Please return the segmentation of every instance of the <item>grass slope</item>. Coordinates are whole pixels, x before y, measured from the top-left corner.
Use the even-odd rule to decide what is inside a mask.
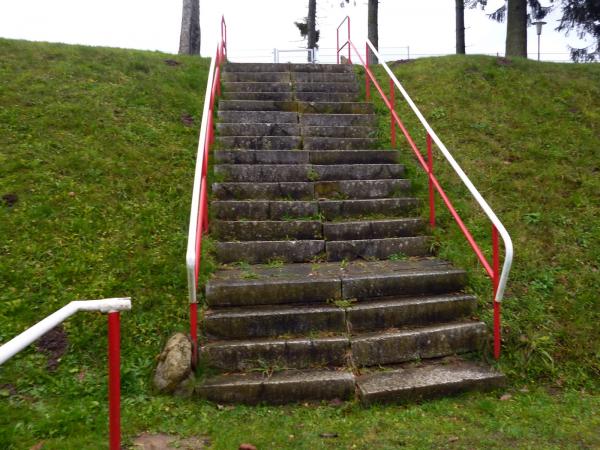
[[[0,40],[0,195],[17,194],[16,204],[0,203],[0,343],[72,299],[132,295],[135,310],[123,315],[123,427],[126,440],[144,430],[211,436],[214,448],[234,448],[247,440],[262,448],[507,448],[576,448],[600,446],[598,436],[600,399],[594,380],[598,375],[598,300],[598,160],[600,67],[520,62],[499,66],[494,58],[441,58],[421,60],[395,69],[442,137],[505,222],[515,238],[517,259],[506,303],[505,357],[500,366],[513,377],[512,397],[498,402],[498,394],[474,394],[417,405],[362,408],[357,405],[218,408],[208,403],[151,395],[150,382],[154,358],[169,333],[186,328],[186,294],[183,256],[200,110],[208,63],[206,59],[177,57],[181,65],[165,65],[166,54]],[[46,358],[31,348],[0,368],[0,448],[28,448],[42,440],[46,449],[106,448],[105,318],[98,314],[79,314],[66,323],[70,346],[55,372],[46,371]],[[448,218],[440,216],[440,252],[471,269],[472,286],[481,296],[483,317],[488,319],[489,287]],[[468,201],[456,202],[484,244],[487,227]],[[465,196],[440,161],[436,162],[453,198]],[[187,127],[180,118],[191,114],[195,125]],[[383,138],[386,119],[379,104]],[[320,433],[337,433],[337,438],[322,438]]]

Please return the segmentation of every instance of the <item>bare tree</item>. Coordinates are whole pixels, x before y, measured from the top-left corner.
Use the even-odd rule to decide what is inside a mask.
[[[378,50],[378,6],[379,0],[368,0],[368,38],[376,49]],[[369,50],[370,56],[369,54],[370,63],[374,64],[378,64],[378,59],[371,50]]]
[[[179,54],[200,55],[200,44],[201,40],[200,25],[200,21],[199,0],[183,0],[182,19],[179,50]]]

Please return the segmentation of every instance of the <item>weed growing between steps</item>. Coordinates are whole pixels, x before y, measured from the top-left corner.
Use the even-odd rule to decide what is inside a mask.
[[[525,63],[496,68],[494,58],[440,58],[410,63],[398,68],[422,110],[443,106],[446,115],[433,124],[461,162],[516,238],[517,260],[505,307],[508,330],[502,369],[528,385],[531,392],[510,391],[512,398],[499,402],[500,393],[475,394],[418,405],[364,408],[349,402],[341,406],[229,407],[154,395],[149,387],[155,359],[170,333],[187,330],[187,292],[184,259],[195,156],[208,60],[177,56],[177,67],[164,62],[174,56],[157,53],[0,40],[0,237],[0,338],[3,342],[71,300],[131,294],[135,309],[122,315],[122,357],[123,427],[126,443],[144,430],[190,435],[210,435],[216,448],[234,448],[249,440],[260,448],[327,448],[520,447],[557,448],[600,446],[597,435],[599,400],[591,381],[597,373],[597,343],[598,239],[598,204],[592,200],[598,191],[598,132],[600,71],[598,67]],[[46,449],[104,449],[107,435],[106,372],[106,318],[98,313],[80,314],[64,323],[70,343],[55,372],[46,371],[47,358],[32,347],[0,368],[0,448],[29,448],[42,440]],[[481,296],[482,312],[489,321],[489,286],[453,225],[442,214],[441,253],[471,271],[473,289]],[[476,217],[468,222],[484,245],[489,245],[486,222]],[[417,172],[406,149],[401,153],[412,180]],[[456,202],[467,218],[473,207],[467,202]],[[551,382],[551,389],[530,387],[538,382]],[[538,127],[518,127],[517,117]],[[425,193],[426,182],[417,178],[418,192]],[[462,192],[453,185],[448,190],[454,199]],[[205,258],[202,281],[211,267]],[[493,103],[481,93],[494,92]],[[336,438],[319,437],[325,433],[338,434]],[[546,75],[537,74],[537,67],[545,67]],[[429,88],[428,81],[446,83]]]

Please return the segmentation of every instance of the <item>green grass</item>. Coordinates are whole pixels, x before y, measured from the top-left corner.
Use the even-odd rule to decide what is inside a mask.
[[[0,343],[73,299],[132,295],[134,310],[123,315],[123,429],[126,443],[143,430],[210,436],[214,449],[236,448],[242,442],[252,442],[260,448],[598,448],[598,343],[599,233],[598,204],[600,67],[519,62],[499,66],[494,58],[435,58],[399,66],[396,71],[436,129],[498,213],[515,239],[516,260],[505,304],[505,348],[500,366],[510,377],[512,398],[500,402],[500,393],[474,394],[417,405],[362,408],[356,404],[219,408],[207,403],[153,395],[150,382],[155,359],[168,335],[188,328],[184,252],[198,128],[209,60],[156,53],[0,40],[0,196],[14,192],[19,200],[12,208],[0,203]],[[0,368],[0,448],[29,448],[42,440],[49,449],[106,449],[106,317],[92,313],[76,315],[65,323],[70,345],[56,372],[46,371],[46,357],[30,348]],[[443,254],[470,270],[471,287],[481,297],[481,315],[489,321],[489,286],[448,217],[441,213],[437,235]],[[489,246],[487,226],[438,159],[439,174],[481,244]],[[418,174],[407,151],[402,153],[412,177]],[[380,134],[385,140],[387,117],[382,112]],[[185,126],[180,117],[192,115],[195,126]],[[175,67],[165,64],[166,57],[183,63]],[[417,192],[426,186],[422,178],[416,178]],[[336,438],[320,438],[321,433],[338,433]],[[530,392],[518,391],[526,384]]]

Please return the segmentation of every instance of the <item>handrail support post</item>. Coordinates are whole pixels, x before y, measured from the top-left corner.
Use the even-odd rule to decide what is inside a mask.
[[[369,55],[368,46],[369,45],[365,44],[365,57],[366,65],[365,63],[366,68],[365,73],[365,92],[366,100],[369,101],[370,99],[370,82],[369,77],[366,71],[369,67],[370,60]]]
[[[434,171],[433,164],[432,141],[431,136],[428,132],[427,135],[427,153],[428,157],[427,162],[428,174],[429,196],[429,219],[431,228],[435,228],[436,223],[435,206],[435,189],[433,181],[433,169]]]
[[[499,236],[497,227],[492,223],[492,248],[493,286],[493,310],[494,316],[493,320],[494,324],[494,358],[499,360],[501,348],[501,332],[500,311],[501,307],[500,303],[497,299],[497,294],[499,283],[500,274],[499,251]]]
[[[391,124],[390,128],[391,136],[391,144],[392,148],[396,148],[396,125],[393,113],[391,112],[395,110],[395,87],[392,79],[390,77],[390,82],[389,86],[390,90],[390,102],[391,106],[390,115]],[[368,47],[367,49],[367,55],[368,53]]]
[[[108,354],[109,376],[109,438],[110,450],[120,450],[120,353],[120,315],[118,311],[112,311],[108,313]]]

